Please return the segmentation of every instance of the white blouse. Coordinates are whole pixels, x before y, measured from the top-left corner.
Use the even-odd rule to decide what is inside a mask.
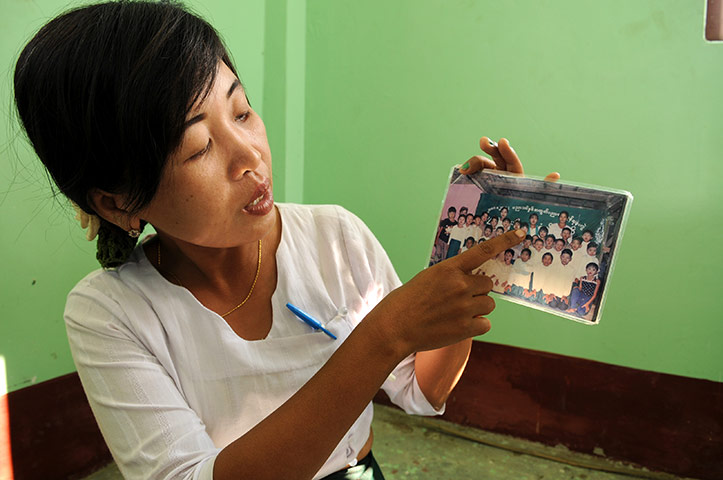
[[[189,291],[165,280],[145,256],[142,246],[137,247],[128,262],[116,269],[89,273],[69,294],[65,314],[68,337],[75,364],[94,413],[104,437],[125,479],[211,479],[215,457],[222,448],[240,437],[286,401],[317,372],[361,320],[388,293],[401,284],[383,248],[362,221],[341,207],[277,204],[282,218],[282,236],[276,255],[278,274],[277,288],[272,297],[273,323],[267,338],[251,342],[238,337],[222,317],[204,307]],[[414,372],[414,356],[405,359],[382,386],[393,401],[409,413],[428,415],[438,414],[421,393]],[[320,478],[356,462],[356,456],[367,440],[373,414],[371,402],[340,442],[314,478]],[[338,337],[337,341],[299,321],[285,306],[288,301],[320,320]]]

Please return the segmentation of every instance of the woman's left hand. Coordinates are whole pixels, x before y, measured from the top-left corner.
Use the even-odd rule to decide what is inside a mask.
[[[501,138],[499,142],[495,142],[484,135],[480,140],[480,146],[483,152],[489,155],[491,159],[481,155],[476,155],[470,158],[460,169],[460,173],[467,174],[471,174],[486,168],[510,172],[510,173],[523,174],[524,172],[522,164],[519,158],[507,139]],[[554,172],[549,174],[545,177],[545,181],[557,181],[560,177],[559,173]]]

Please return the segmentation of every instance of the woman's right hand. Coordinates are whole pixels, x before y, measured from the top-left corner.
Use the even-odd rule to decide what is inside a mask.
[[[495,307],[495,302],[488,294],[494,285],[488,276],[470,274],[472,270],[509,248],[524,240],[524,232],[518,229],[477,245],[466,251],[422,271],[404,285],[390,293],[370,314],[381,322],[379,329],[385,333],[385,338],[394,344],[394,349],[401,358],[414,352],[435,349],[486,333],[490,328],[490,322],[486,317]]]

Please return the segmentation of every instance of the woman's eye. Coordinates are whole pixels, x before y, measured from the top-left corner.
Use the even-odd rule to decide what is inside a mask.
[[[211,141],[210,138],[206,146],[200,151],[192,155],[188,160],[192,160],[198,158],[202,156],[209,151],[211,145]]]
[[[236,116],[235,118],[238,122],[239,121],[243,122],[247,120],[250,114],[250,112],[248,111]]]

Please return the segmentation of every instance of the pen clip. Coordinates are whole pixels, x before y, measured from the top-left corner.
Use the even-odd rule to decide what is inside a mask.
[[[296,317],[309,325],[316,330],[320,330],[324,333],[336,341],[337,337],[324,327],[322,324],[307,313],[290,303],[287,303],[286,305],[288,309],[294,313]]]

